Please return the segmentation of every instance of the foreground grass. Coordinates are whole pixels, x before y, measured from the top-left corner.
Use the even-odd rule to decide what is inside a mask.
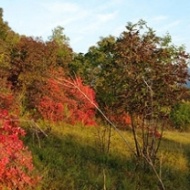
[[[48,133],[48,137],[43,136],[38,139],[36,135],[28,128],[28,134],[25,140],[33,154],[35,164],[42,176],[41,189],[46,190],[99,190],[103,189],[105,190],[158,189],[158,184],[154,174],[150,171],[144,172],[140,170],[136,171],[135,163],[133,159],[132,153],[127,146],[133,147],[133,143],[131,133],[126,131],[122,131],[122,135],[127,139],[128,145],[120,137],[113,129],[111,132],[111,142],[109,139],[109,128],[101,127],[94,127],[72,126],[64,124],[61,124],[56,126],[52,126],[52,131]],[[160,159],[158,169],[162,177],[164,183],[167,189],[177,189],[184,190],[189,189],[189,182],[190,144],[190,133],[181,133],[166,131],[159,154]]]

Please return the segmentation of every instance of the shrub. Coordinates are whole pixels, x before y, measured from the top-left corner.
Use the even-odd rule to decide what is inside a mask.
[[[26,146],[25,147],[20,137],[21,137],[25,135],[25,131],[19,127],[17,121],[7,113],[9,112],[5,110],[0,110],[0,189],[5,189],[9,190],[16,189],[21,190],[33,188],[37,183],[39,178],[33,174],[34,169],[32,161],[32,157],[31,153]]]
[[[117,125],[118,128],[123,129],[130,129],[131,127],[131,119],[129,115],[130,114],[128,114],[124,112],[125,113],[119,114],[114,113],[116,114],[108,114],[108,119],[109,117],[110,121]]]
[[[95,93],[93,89],[86,85],[84,85],[82,79],[79,77],[78,77],[73,81],[70,80],[70,81],[75,86],[73,86],[66,88],[66,92],[68,97],[72,97],[73,106],[72,104],[71,107],[71,112],[72,122],[77,123],[75,122],[80,122],[84,125],[96,125],[95,119],[95,115],[96,111],[95,105],[97,105],[97,103],[95,97]],[[67,81],[68,83],[69,81],[69,80]]]
[[[185,130],[187,130],[190,125],[190,102],[188,101],[187,101],[176,105],[172,110],[170,116],[171,120],[174,125],[176,129]]]
[[[96,104],[94,91],[89,86],[85,86],[80,78],[76,78],[73,82],[71,79],[65,80],[62,77],[61,80],[51,79],[47,80],[47,82],[45,86],[43,86],[43,90],[44,94],[36,104],[37,109],[41,116],[45,119],[49,121],[54,122],[64,121],[72,124],[81,123],[84,125],[95,125],[96,123],[94,119],[95,119],[95,114],[96,110],[94,104],[93,106],[92,102]],[[76,85],[76,87],[66,84],[64,83],[71,83],[75,85]],[[89,100],[82,94],[83,92],[87,97],[88,95]],[[80,91],[77,89],[78,87]]]

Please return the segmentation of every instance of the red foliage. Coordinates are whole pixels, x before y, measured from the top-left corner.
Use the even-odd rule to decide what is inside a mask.
[[[18,114],[19,112],[18,104],[16,103],[16,99],[11,90],[11,85],[5,80],[0,80],[1,85],[0,92],[0,109],[5,109],[7,110]]]
[[[65,122],[68,118],[69,113],[67,113],[67,105],[71,105],[71,101],[70,99],[66,97],[65,90],[62,85],[61,85],[55,80],[51,78],[46,81],[46,83],[42,86],[41,93],[41,98],[38,99],[35,103],[37,109],[40,114],[43,118],[52,122],[57,122],[65,120]],[[63,73],[55,72],[53,71],[52,75],[54,76],[58,76],[62,74]]]
[[[131,123],[131,116],[130,118],[129,114],[125,113],[121,113],[123,114],[108,114],[109,119],[114,123],[117,124],[117,127],[122,129],[126,129],[130,127]]]
[[[85,86],[80,78],[76,78],[75,82],[71,80],[65,80],[62,76],[61,80],[51,79],[48,80],[46,84],[43,88],[44,95],[37,104],[37,109],[44,119],[55,122],[62,121],[64,121],[63,120],[72,124],[78,123],[79,122],[85,125],[95,125],[96,123],[94,119],[95,117],[95,107],[92,103],[96,104],[95,99],[95,94],[93,90],[89,86]],[[84,95],[84,94],[89,97],[87,99]],[[71,85],[71,83],[75,85],[75,86]]]
[[[32,156],[29,150],[24,145],[21,139],[19,138],[25,135],[25,131],[19,127],[17,121],[16,123],[15,119],[10,116],[6,110],[0,110],[0,189],[1,189],[5,188],[9,190],[14,189],[22,190],[27,189],[34,187],[37,183],[38,181],[38,177],[34,177],[32,173],[33,169]]]
[[[45,97],[42,97],[40,103],[38,107],[39,111],[42,115],[44,119],[49,120],[54,122],[63,120],[64,118],[64,107],[62,103],[54,101],[53,99],[47,96],[43,96]]]
[[[75,86],[70,86],[67,88],[67,92],[70,98],[72,96],[73,101],[74,99],[74,104],[71,117],[72,117],[72,122],[77,123],[75,122],[80,122],[85,125],[95,125],[96,123],[94,119],[95,119],[96,108],[95,107],[97,104],[95,98],[95,93],[93,89],[88,86],[85,86],[83,83],[81,78],[79,77],[74,80],[74,81],[69,80],[66,82],[72,84]]]

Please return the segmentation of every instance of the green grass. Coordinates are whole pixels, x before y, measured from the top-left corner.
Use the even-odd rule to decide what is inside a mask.
[[[135,163],[128,147],[118,134],[113,129],[111,135],[111,141],[109,155],[107,151],[109,129],[104,127],[92,127],[74,126],[63,124],[52,126],[52,130],[48,135],[48,137],[42,137],[39,142],[36,136],[34,136],[28,130],[28,134],[25,139],[26,144],[28,145],[34,157],[34,163],[39,172],[42,176],[41,189],[46,190],[100,190],[105,188],[107,190],[158,189],[157,180],[153,172],[150,171],[146,173],[135,170]],[[184,190],[189,189],[189,181],[190,173],[189,169],[190,159],[190,133],[181,133],[174,131],[166,131],[164,137],[159,154],[160,159],[158,171],[160,171],[164,183],[167,189],[175,190],[176,189]],[[127,140],[132,148],[133,146],[132,134],[128,131],[121,131],[122,134]]]

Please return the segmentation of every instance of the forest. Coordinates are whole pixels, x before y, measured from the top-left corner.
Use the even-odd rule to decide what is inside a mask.
[[[96,45],[89,47],[88,53],[75,53],[69,43],[69,39],[64,33],[62,25],[52,29],[52,33],[46,41],[39,37],[21,35],[13,31],[9,25],[3,18],[3,9],[0,8],[0,141],[0,189],[5,190],[68,190],[125,190],[129,189],[140,190],[150,189],[171,190],[177,189],[188,190],[190,183],[190,97],[189,83],[190,78],[189,71],[189,54],[183,46],[177,46],[172,43],[172,37],[168,34],[161,37],[142,19],[135,23],[128,22],[125,30],[118,37],[110,36],[100,38]]]

